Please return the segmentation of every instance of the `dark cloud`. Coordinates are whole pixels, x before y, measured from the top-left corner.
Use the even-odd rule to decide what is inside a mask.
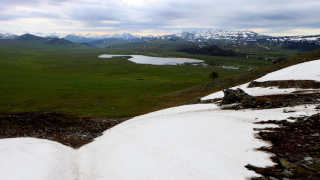
[[[152,0],[146,0],[143,2],[139,0],[134,1],[124,0],[112,0],[105,1],[93,0],[16,0],[0,0],[0,21],[9,23],[13,20],[31,18],[47,18],[54,22],[59,29],[63,27],[68,31],[71,29],[83,29],[86,31],[95,31],[99,30],[107,31],[136,32],[148,30],[171,30],[173,31],[218,28],[222,28],[230,30],[245,29],[256,29],[260,28],[280,30],[284,32],[288,30],[306,28],[319,28],[320,24],[319,16],[320,18],[320,0],[285,0],[281,1],[277,0],[241,0],[243,1],[229,0],[220,1],[214,0],[164,0],[160,1]]]

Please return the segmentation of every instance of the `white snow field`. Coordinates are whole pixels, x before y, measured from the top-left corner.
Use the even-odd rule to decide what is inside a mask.
[[[3,180],[65,180],[71,180],[70,177],[73,177],[73,172],[75,167],[72,161],[73,161],[75,152],[72,148],[63,145],[59,143],[47,140],[42,139],[30,138],[12,138],[8,139],[0,139],[0,179]]]
[[[0,139],[0,180],[121,180],[178,180],[192,180],[196,179],[203,180],[239,180],[260,175],[243,167],[248,164],[261,167],[272,166],[271,155],[254,149],[270,144],[254,138],[255,132],[252,128],[275,127],[277,125],[260,125],[252,123],[263,120],[283,120],[291,116],[295,117],[314,114],[318,112],[314,105],[300,106],[286,108],[255,110],[221,110],[216,104],[199,104],[181,106],[158,111],[133,118],[106,131],[92,142],[76,150],[52,141],[29,138]],[[296,70],[300,69],[300,65],[305,68],[305,73],[313,73],[305,63],[297,66]],[[277,73],[287,74],[287,68]],[[295,112],[284,113],[284,109],[289,110],[294,110]],[[310,65],[311,69],[319,65],[319,64]],[[295,73],[291,76],[286,76],[289,80]],[[316,79],[311,76],[311,80]]]
[[[268,74],[260,78],[255,80],[255,81],[262,82],[266,81],[285,80],[311,80],[320,81],[320,60],[314,60],[316,61],[312,61],[299,64],[282,69]],[[277,87],[267,88],[258,87],[252,88],[248,88],[249,83],[247,83],[242,85],[231,88],[231,89],[235,89],[240,88],[246,92],[247,94],[255,96],[271,95],[278,94],[288,94],[302,89],[297,88],[279,89]],[[214,93],[204,97],[200,99],[202,100],[206,100],[218,98],[222,98],[225,94],[221,91],[218,92]]]

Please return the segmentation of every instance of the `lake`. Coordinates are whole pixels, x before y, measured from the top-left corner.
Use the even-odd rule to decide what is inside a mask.
[[[200,63],[203,65],[205,65],[202,60],[191,59],[185,58],[168,58],[158,57],[154,57],[139,55],[103,55],[99,56],[99,58],[103,58],[122,57],[128,57],[128,56],[132,57],[127,60],[134,62],[138,64],[144,64],[161,65],[177,65],[187,63]]]

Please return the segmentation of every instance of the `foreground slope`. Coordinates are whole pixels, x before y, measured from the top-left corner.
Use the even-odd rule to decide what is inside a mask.
[[[248,109],[236,111],[232,110],[224,110],[214,104],[196,104],[166,109],[134,118],[104,132],[102,136],[77,150],[73,150],[69,148],[50,141],[30,138],[21,138],[0,140],[0,179],[107,179],[214,179],[237,180],[260,175],[245,168],[247,164],[260,167],[271,166],[275,164],[270,160],[271,155],[254,149],[271,145],[256,138],[254,128],[277,127],[276,125],[254,124],[254,122],[272,120],[280,121],[292,117],[308,116],[317,113],[316,105],[307,105],[292,107],[288,111],[283,108],[254,110]],[[298,71],[290,71],[290,67],[265,76],[263,80],[283,80],[292,79]],[[296,69],[304,69],[305,79],[319,81],[318,76],[313,76],[313,67],[319,67],[318,60],[297,65]],[[267,95],[270,88],[265,88],[264,91]],[[281,78],[283,74],[288,74],[285,78]]]

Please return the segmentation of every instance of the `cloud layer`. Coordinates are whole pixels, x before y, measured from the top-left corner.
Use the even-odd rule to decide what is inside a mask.
[[[214,0],[136,0],[108,0],[104,1],[96,0],[1,0],[0,3],[0,31],[15,31],[19,30],[51,32],[55,31],[64,32],[89,32],[104,33],[127,32],[135,34],[169,34],[187,30],[220,28],[228,30],[241,30],[248,29],[267,34],[287,34],[307,32],[315,34],[320,34],[320,1],[318,0],[258,0],[226,0],[222,1]]]

